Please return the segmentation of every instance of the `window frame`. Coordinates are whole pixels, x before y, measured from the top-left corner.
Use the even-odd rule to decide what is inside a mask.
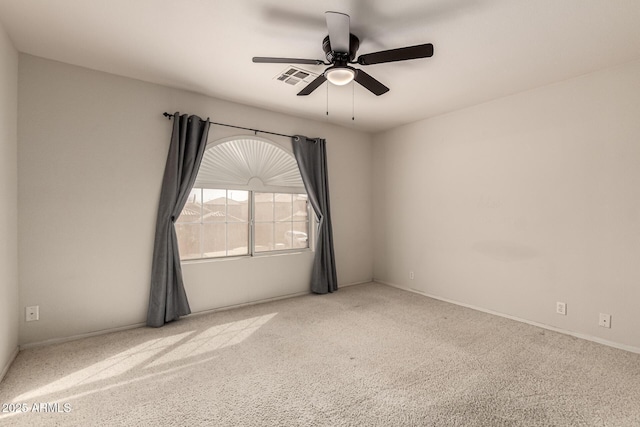
[[[200,215],[199,222],[180,222],[186,224],[199,225],[199,257],[182,258],[182,252],[179,259],[181,263],[212,261],[239,258],[249,258],[290,254],[313,251],[315,239],[315,229],[317,221],[306,191],[300,179],[297,185],[293,186],[288,182],[282,185],[265,185],[259,176],[247,176],[245,184],[220,181],[216,179],[208,180],[206,176],[202,180],[197,179],[192,189],[200,189]],[[295,221],[291,218],[292,243],[293,247],[293,234],[295,223],[305,223],[307,238],[306,247],[275,249],[276,242],[273,240],[274,249],[256,251],[256,224],[265,223],[273,224],[274,234],[278,223],[283,223],[276,220],[275,211],[276,207],[275,198],[279,194],[304,195],[306,199],[306,221]],[[217,256],[204,256],[204,200],[204,190],[216,190],[225,191],[225,255]],[[246,191],[248,195],[248,206],[247,221],[240,222],[247,225],[247,254],[229,254],[228,242],[228,197],[230,191]],[[292,149],[270,140],[252,135],[236,135],[208,143],[205,153],[219,145],[236,141],[240,143],[250,140],[262,142],[283,151],[295,162]],[[256,193],[266,193],[273,194],[274,200],[274,215],[271,221],[256,221]],[[292,198],[291,202],[293,207],[295,202]]]
[[[251,215],[249,229],[250,245],[249,256],[258,257],[286,253],[291,253],[302,252],[311,250],[311,211],[307,193],[293,192],[254,190],[250,190],[250,211]],[[273,224],[275,238],[275,232],[276,224],[281,223],[285,223],[285,221],[277,221],[275,214],[276,205],[275,198],[277,194],[303,195],[307,197],[306,206],[306,212],[307,216],[305,221],[287,221],[290,223],[302,223],[306,224],[307,243],[306,247],[298,248],[273,249],[262,251],[256,251],[256,237],[255,239],[256,224]],[[256,204],[255,197],[256,193],[269,194],[274,194],[274,200],[273,205],[274,213],[273,221],[258,221],[255,217],[255,210]],[[292,208],[293,206],[293,199],[292,201]]]
[[[234,258],[247,258],[271,256],[312,251],[313,231],[312,222],[315,223],[315,215],[312,215],[312,210],[306,192],[302,193],[298,190],[292,189],[288,191],[265,189],[254,190],[244,189],[193,187],[191,191],[195,189],[200,190],[200,214],[198,222],[181,222],[176,224],[198,225],[200,238],[199,249],[200,257],[180,258],[181,263],[214,260],[220,260]],[[225,255],[217,256],[204,256],[204,228],[205,224],[211,224],[216,222],[204,222],[204,202],[203,200],[204,190],[225,191],[225,221],[219,224],[225,224]],[[297,248],[273,249],[262,251],[256,251],[255,227],[256,223],[260,223],[273,224],[275,230],[275,224],[287,222],[293,224],[295,223],[306,224],[307,243],[307,247]],[[229,248],[227,247],[228,237],[228,197],[230,191],[246,191],[248,194],[248,216],[247,221],[231,221],[232,224],[247,224],[247,254],[229,254]],[[306,210],[307,216],[305,221],[277,221],[275,217],[275,196],[279,194],[302,195],[307,196],[306,205]],[[256,193],[267,194],[274,194],[274,216],[272,221],[256,221],[255,216],[255,197]],[[293,198],[291,202],[293,207],[294,202]]]

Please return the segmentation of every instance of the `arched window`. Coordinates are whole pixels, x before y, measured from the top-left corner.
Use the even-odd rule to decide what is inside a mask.
[[[250,256],[267,253],[309,249],[309,210],[307,198],[297,164],[292,154],[269,140],[257,137],[236,137],[210,143],[205,152],[194,187],[175,226],[182,260],[234,256]]]

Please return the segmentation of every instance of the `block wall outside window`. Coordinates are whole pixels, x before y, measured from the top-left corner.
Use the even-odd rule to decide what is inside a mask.
[[[272,193],[241,190],[193,188],[188,200],[175,224],[179,247],[182,260],[236,256],[243,256],[304,249],[309,249],[309,211],[307,195],[296,193]]]

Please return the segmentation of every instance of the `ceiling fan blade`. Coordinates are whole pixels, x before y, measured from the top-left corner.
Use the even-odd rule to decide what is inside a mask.
[[[280,63],[297,64],[320,65],[325,63],[320,60],[307,59],[291,58],[284,58],[262,57],[253,57],[252,61],[255,63]]]
[[[349,53],[350,49],[350,19],[349,15],[337,12],[326,11],[325,15],[329,36],[329,40],[332,50],[336,52]]]
[[[362,55],[358,57],[357,62],[362,65],[368,65],[391,62],[430,57],[433,55],[434,49],[432,43],[388,50]]]
[[[310,83],[296,95],[299,96],[305,96],[310,94],[327,80],[325,76],[324,75],[320,75]]]
[[[355,81],[373,93],[377,96],[379,96],[389,91],[389,88],[384,85],[374,78],[365,72],[361,70],[356,70],[356,74],[354,78]]]

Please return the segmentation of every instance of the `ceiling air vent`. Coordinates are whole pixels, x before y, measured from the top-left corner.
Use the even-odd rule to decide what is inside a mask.
[[[290,85],[295,86],[301,84],[307,85],[319,75],[299,68],[294,66],[289,66],[273,78],[280,81],[281,81]]]

